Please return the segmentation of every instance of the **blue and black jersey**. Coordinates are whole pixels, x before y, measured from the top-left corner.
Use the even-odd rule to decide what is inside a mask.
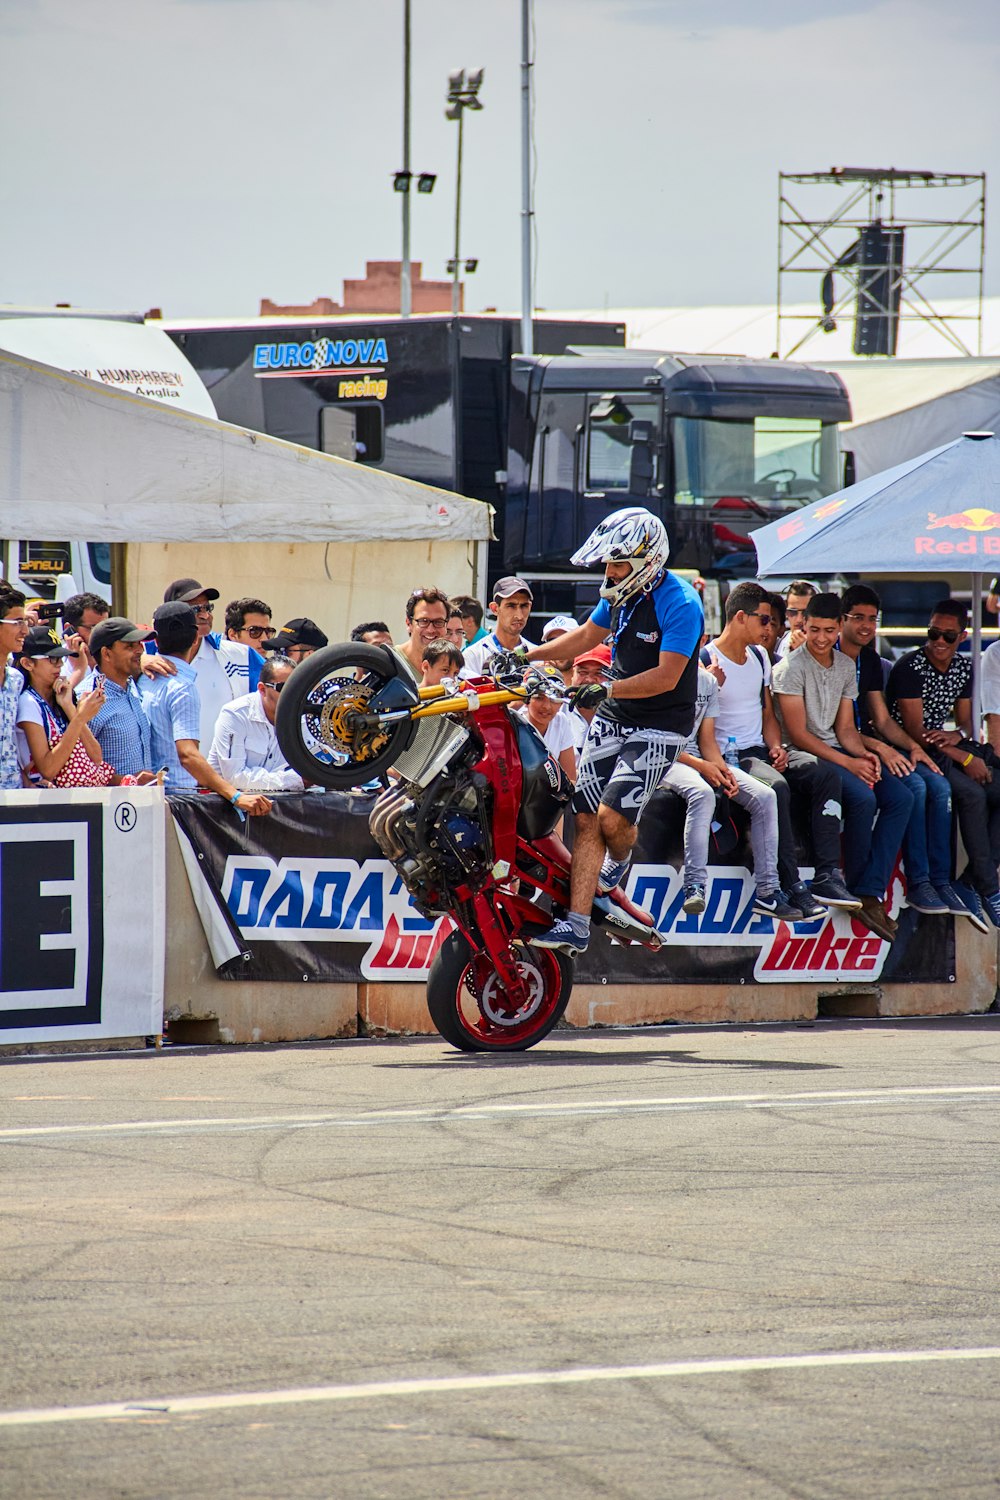
[[[659,666],[660,653],[667,652],[689,657],[678,684],[671,691],[646,698],[608,701],[598,710],[601,716],[629,726],[667,730],[687,738],[693,727],[697,687],[698,653],[704,630],[704,616],[700,596],[687,582],[666,571],[661,581],[650,591],[612,611],[608,601],[602,599],[590,617],[593,623],[612,633],[612,673],[614,680],[631,677]]]

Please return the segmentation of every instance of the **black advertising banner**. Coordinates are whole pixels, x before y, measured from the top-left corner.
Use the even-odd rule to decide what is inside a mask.
[[[413,908],[401,879],[370,837],[367,822],[375,797],[361,793],[311,793],[275,796],[272,814],[241,823],[234,809],[217,797],[196,794],[168,799],[195,855],[186,862],[199,910],[220,909],[234,937],[211,945],[221,978],[292,982],[425,981],[431,960],[452,925],[447,917],[428,921]],[[921,916],[901,906],[903,882],[894,875],[890,904],[900,923],[897,941],[889,946],[841,911],[795,927],[753,914],[754,882],[746,863],[740,810],[714,827],[705,912],[693,917],[682,912],[683,804],[671,793],[656,793],[645,815],[627,889],[634,900],[652,914],[669,941],[659,953],[618,945],[599,935],[576,965],[577,983],[634,983],[947,982],[955,975],[953,919]]]

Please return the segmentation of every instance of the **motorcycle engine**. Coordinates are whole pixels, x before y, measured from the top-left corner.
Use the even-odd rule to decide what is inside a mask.
[[[370,817],[370,831],[377,844],[401,876],[419,912],[430,917],[451,909],[454,903],[452,893],[456,886],[466,885],[476,889],[487,880],[493,863],[487,800],[488,784],[484,776],[463,771],[440,776],[424,791],[409,783],[397,783],[379,795]]]

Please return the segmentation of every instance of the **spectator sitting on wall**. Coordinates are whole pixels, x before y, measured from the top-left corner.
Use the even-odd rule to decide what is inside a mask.
[[[844,824],[845,879],[848,889],[862,901],[856,918],[885,941],[894,941],[897,926],[887,911],[884,899],[912,808],[912,797],[894,775],[883,776],[880,758],[865,747],[854,721],[858,690],[854,663],[834,648],[841,628],[842,604],[837,593],[815,594],[806,605],[804,645],[794,650],[774,668],[774,694],[789,744],[833,765],[840,779]]]
[[[198,645],[191,664],[196,679],[200,709],[199,732],[203,745],[210,746],[219,712],[226,703],[256,688],[263,658],[246,644],[225,639],[213,631],[214,603],[219,597],[218,590],[202,586],[196,579],[184,578],[173,581],[164,592],[164,603],[181,602],[190,605],[197,617]],[[148,654],[155,649],[147,646],[147,655],[143,658],[142,671],[147,678],[172,674],[176,671],[175,658],[163,653]]]
[[[353,627],[350,633],[350,641],[358,643],[392,646],[392,637],[387,624],[382,621],[370,621],[361,623]]]
[[[447,639],[447,627],[450,605],[447,595],[440,589],[431,586],[414,590],[407,600],[405,608],[407,639],[394,647],[397,653],[407,663],[416,679],[420,679],[425,648],[433,641]]]
[[[90,728],[105,757],[121,774],[149,780],[154,779],[149,721],[143,711],[137,681],[140,676],[144,642],[153,638],[153,632],[143,630],[124,617],[110,617],[94,627],[90,637],[90,649],[95,661],[95,681],[103,687],[105,702],[91,721]]]
[[[274,726],[280,694],[295,665],[289,658],[273,653],[263,665],[257,690],[225,705],[220,713],[208,758],[209,765],[235,787],[248,792],[302,791],[305,785],[301,777],[289,767],[279,746]]]
[[[548,620],[542,630],[541,637],[542,643],[555,641],[578,628],[577,620],[565,615],[555,615]],[[565,658],[554,658],[552,663],[562,675],[565,683],[570,685],[574,666],[574,658],[570,656]]]
[[[471,595],[460,595],[450,601],[450,608],[457,611],[462,621],[463,631],[467,645],[474,645],[486,637],[487,633],[483,626],[484,609],[482,603]]]
[[[567,701],[566,712],[573,736],[574,749],[578,761],[592,721],[597,711],[598,703],[587,704],[587,695],[575,691],[590,686],[605,686],[611,677],[611,647],[605,644],[601,644],[575,658],[571,679],[571,690]]]
[[[804,919],[814,918],[826,906],[857,908],[860,902],[846,889],[840,871],[841,794],[836,770],[805,751],[785,748],[773,704],[771,685],[771,663],[763,644],[766,632],[772,628],[772,597],[759,583],[748,581],[735,585],[725,601],[725,628],[704,654],[716,668],[720,689],[714,725],[720,751],[734,738],[741,769],[770,787],[776,795],[779,838],[778,861],[779,884]],[[796,800],[808,811],[814,876],[812,889],[800,878],[791,808]]]
[[[784,598],[779,593],[768,593],[764,601],[770,612],[770,619],[761,634],[760,644],[768,655],[773,665],[776,660],[777,644],[785,632],[786,606]]]
[[[912,808],[903,841],[903,854],[907,885],[906,903],[919,913],[934,914],[972,915],[951,884],[951,792],[948,780],[925,749],[891,717],[884,697],[882,660],[874,646],[881,606],[879,595],[867,585],[857,583],[844,592],[839,649],[854,662],[857,682],[856,724],[866,747],[880,757],[883,776],[896,776],[912,797]]]
[[[261,652],[261,643],[276,634],[271,622],[271,609],[263,600],[245,597],[231,601],[226,607],[225,615],[226,637],[227,641],[245,645],[252,651]]]
[[[441,639],[427,644],[424,648],[424,653],[421,663],[421,687],[439,686],[444,679],[457,677],[462,671],[464,664],[463,652],[446,639]]]
[[[780,888],[777,869],[778,843],[777,798],[774,791],[761,781],[725,761],[717,741],[716,721],[719,699],[719,683],[703,666],[699,666],[694,732],[659,785],[683,799],[686,805],[684,832],[684,911],[692,915],[705,911],[708,857],[711,826],[716,814],[716,792],[721,792],[749,812],[756,892],[753,908],[758,914],[792,922],[803,920],[803,912],[789,901]]]
[[[1000,855],[1000,778],[994,776],[972,720],[970,699],[972,670],[971,658],[958,650],[965,639],[968,616],[965,604],[946,598],[932,608],[925,645],[902,656],[892,668],[886,692],[891,714],[911,738],[925,745],[947,776],[968,862],[963,876],[953,884],[976,926],[985,926],[984,917],[1000,928],[1000,890],[996,871]],[[950,718],[958,727],[952,731],[943,728]]]
[[[535,644],[521,635],[531,612],[534,596],[528,584],[518,577],[509,576],[499,579],[494,589],[491,607],[496,619],[495,629],[465,652],[466,674],[471,677],[482,674],[485,662],[499,650],[511,651],[520,646],[530,648]]]
[[[63,673],[68,679],[73,690],[78,696],[90,691],[93,687],[95,664],[89,645],[91,633],[95,626],[110,615],[110,605],[106,600],[92,592],[83,592],[69,597],[62,606],[62,627],[63,639],[69,655],[63,663]]]
[[[781,659],[804,644],[806,610],[809,600],[817,594],[816,586],[807,580],[796,580],[789,585],[785,592],[785,615],[786,631],[779,641],[775,649],[776,658]]]
[[[264,794],[241,791],[211,766],[199,748],[202,712],[199,700],[198,677],[192,662],[205,641],[199,632],[199,617],[191,605],[182,600],[169,600],[156,609],[153,622],[158,652],[169,660],[174,670],[143,683],[142,706],[150,724],[153,765],[166,771],[165,787],[168,792],[194,791],[200,786],[221,796],[244,814],[257,815],[269,813],[272,803]]]
[[[0,580],[0,790],[22,789],[23,785],[19,760],[16,729],[18,702],[25,681],[21,672],[9,663],[11,657],[18,658],[28,632],[25,614],[25,595]]]
[[[65,787],[97,787],[120,783],[121,777],[106,760],[89,727],[89,722],[105,703],[103,686],[99,684],[75,703],[69,681],[60,672],[68,653],[45,624],[27,631],[18,664],[27,684],[18,703],[17,725],[25,740],[31,767],[43,781]]]
[[[295,617],[285,623],[277,633],[261,641],[261,650],[272,651],[288,657],[296,665],[306,658],[329,644],[327,636],[310,617]]]

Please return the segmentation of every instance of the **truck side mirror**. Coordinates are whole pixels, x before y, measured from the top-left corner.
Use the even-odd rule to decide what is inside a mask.
[[[856,462],[854,450],[844,450],[842,455],[843,459],[843,487],[846,488],[856,483]]]
[[[654,472],[653,449],[653,425],[650,421],[634,420],[629,423],[629,437],[631,445],[629,476],[629,493],[638,496],[648,496],[651,490]]]

